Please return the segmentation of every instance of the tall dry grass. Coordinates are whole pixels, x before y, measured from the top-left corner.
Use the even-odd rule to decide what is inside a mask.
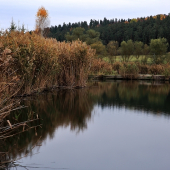
[[[88,73],[91,66],[92,58],[94,59],[95,51],[85,44],[80,41],[76,41],[71,43],[62,42],[58,42],[54,39],[47,39],[34,33],[26,33],[14,31],[12,32],[4,32],[0,37],[0,51],[7,51],[6,56],[8,59],[8,65],[12,70],[12,72],[15,72],[15,76],[20,80],[20,84],[22,84],[22,88],[20,91],[20,95],[26,94],[30,94],[34,92],[40,91],[44,89],[53,87],[54,86],[85,86],[86,84]],[[5,59],[1,54],[0,59],[1,63],[5,63],[6,58]]]
[[[86,84],[94,56],[95,56],[95,50],[91,49],[91,47],[87,45],[87,44],[80,41],[75,41],[71,43],[69,42],[57,42],[58,49],[57,53],[58,59],[59,68],[58,81],[59,86],[77,86],[81,87],[86,86]]]
[[[16,68],[11,67],[14,63],[14,59],[13,59],[11,54],[11,50],[7,48],[3,48],[3,46],[1,42],[0,44],[0,168],[8,169],[9,166],[14,165],[11,163],[15,161],[15,160],[11,158],[8,151],[6,151],[2,152],[2,148],[6,148],[6,139],[10,137],[13,137],[18,134],[28,130],[29,129],[33,128],[32,126],[28,126],[29,123],[39,119],[38,118],[30,120],[31,119],[20,122],[17,120],[10,120],[8,116],[15,110],[25,107],[20,105],[20,99],[18,99],[14,98],[22,88],[23,86],[23,82],[21,81],[16,69]],[[13,117],[15,117],[14,114]]]

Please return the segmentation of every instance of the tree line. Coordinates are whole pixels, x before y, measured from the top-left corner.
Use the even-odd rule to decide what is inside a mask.
[[[63,23],[63,25],[53,26],[52,25],[49,29],[48,37],[52,37],[57,39],[59,41],[63,41],[67,40],[66,36],[67,32],[71,34],[72,34],[74,29],[78,27],[84,28],[85,31],[92,29],[100,33],[99,38],[101,40],[102,44],[106,45],[111,41],[117,41],[120,47],[121,42],[123,41],[127,41],[131,39],[133,41],[140,41],[145,44],[149,45],[151,39],[166,38],[168,43],[170,43],[170,15],[164,15],[166,14],[162,15],[159,15],[147,17],[143,17],[135,19],[127,19],[129,20],[121,19],[115,19],[107,20],[109,19],[105,18],[102,20],[95,20],[91,19],[89,24],[88,25],[87,21],[74,23]]]
[[[148,59],[148,55],[150,56],[151,60],[151,62],[156,64],[163,63],[166,57],[167,50],[169,46],[169,43],[168,43],[166,38],[151,39],[149,43],[149,45],[145,44],[141,41],[134,41],[130,39],[126,41],[122,41],[119,46],[119,42],[111,40],[107,45],[103,45],[102,41],[100,38],[100,33],[92,29],[84,30],[86,29],[79,27],[77,27],[72,30],[72,32],[67,32],[65,36],[67,42],[71,42],[79,39],[83,42],[86,42],[86,44],[91,46],[91,48],[95,49],[98,56],[100,55],[103,56],[108,56],[110,63],[111,63],[115,62],[118,55],[121,55],[121,60],[125,62],[129,61],[131,57],[135,57],[137,61],[141,55],[143,55],[142,62],[146,64]]]

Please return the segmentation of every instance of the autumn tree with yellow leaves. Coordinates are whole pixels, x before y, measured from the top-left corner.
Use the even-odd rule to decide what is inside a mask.
[[[43,37],[45,33],[45,28],[46,28],[48,27],[50,22],[49,17],[48,11],[43,7],[40,7],[38,10],[37,14],[36,15],[36,27],[35,32],[42,35]]]

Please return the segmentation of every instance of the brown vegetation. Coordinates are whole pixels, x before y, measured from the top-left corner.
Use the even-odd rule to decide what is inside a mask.
[[[110,63],[106,62],[99,58],[100,59],[93,59],[91,70],[91,74],[112,74],[113,72],[112,65]]]
[[[7,63],[7,67],[11,69],[11,72],[14,72],[14,75],[17,81],[20,81],[20,86],[22,83],[22,87],[19,93],[21,95],[25,94],[29,94],[49,88],[56,86],[77,86],[81,87],[86,85],[87,78],[89,70],[91,65],[92,59],[95,54],[95,50],[92,50],[89,46],[84,43],[80,41],[75,41],[71,43],[62,42],[58,42],[54,39],[47,39],[34,33],[31,34],[27,32],[27,33],[13,31],[4,33],[0,37],[0,49],[3,53],[0,57],[1,64]]]

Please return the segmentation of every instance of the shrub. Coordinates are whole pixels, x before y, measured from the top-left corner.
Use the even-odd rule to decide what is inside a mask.
[[[137,63],[137,65],[139,69],[139,73],[142,74],[148,74],[149,72],[149,66],[144,64]]]
[[[167,77],[169,77],[170,75],[170,65],[168,64],[167,63],[164,67],[163,74],[164,75]]]
[[[124,63],[124,65],[120,67],[120,73],[123,77],[128,79],[137,78],[138,74],[139,74],[139,70],[138,66],[134,63],[129,63],[131,62],[127,63]]]
[[[159,64],[159,65],[154,64],[154,65],[149,66],[149,69],[150,73],[154,75],[161,74],[164,72],[164,66]]]
[[[113,73],[112,66],[110,63],[106,62],[99,58],[100,59],[93,59],[91,70],[91,74],[106,74],[104,75],[108,74],[112,74]]]
[[[116,62],[112,64],[114,65],[112,66],[115,71],[117,71],[118,75],[120,71],[120,69],[123,65],[124,64],[120,62]]]

